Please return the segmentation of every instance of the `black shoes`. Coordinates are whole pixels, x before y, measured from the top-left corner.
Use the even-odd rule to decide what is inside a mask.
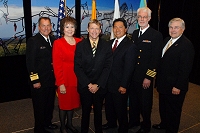
[[[163,129],[164,129],[166,128],[160,125],[162,124],[154,124],[152,127],[152,128],[160,130]]]
[[[141,128],[135,133],[149,133],[150,131],[148,129],[148,131],[142,128]]]
[[[58,128],[58,126],[54,124],[50,124],[50,125],[45,127],[45,128],[53,130]]]
[[[113,126],[109,126],[107,122],[106,124],[104,124],[102,125],[102,129],[105,130],[112,128],[116,128],[117,126],[118,125]]]
[[[73,133],[80,133],[75,127],[66,125],[66,129],[68,129]]]
[[[67,133],[67,132],[65,128],[60,128],[60,133]]]
[[[50,131],[44,130],[44,133],[52,133]]]
[[[140,124],[136,125],[130,124],[128,125],[128,129],[134,129],[138,127],[139,125],[140,127]]]

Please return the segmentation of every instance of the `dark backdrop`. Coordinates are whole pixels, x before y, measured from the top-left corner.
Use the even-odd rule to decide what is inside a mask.
[[[200,85],[200,47],[199,43],[200,35],[199,30],[200,32],[200,25],[199,27],[200,21],[200,16],[199,12],[200,2],[199,0],[149,0],[148,2],[148,6],[152,11],[152,19],[150,23],[151,26],[157,29],[162,33],[164,38],[168,36],[168,21],[175,17],[179,17],[183,19],[185,21],[186,25],[186,29],[184,33],[192,42],[194,46],[195,50],[195,56],[194,60],[193,67],[190,77],[190,82]],[[158,11],[159,9],[159,2],[160,4],[160,15]]]
[[[19,56],[15,56],[1,57],[0,60],[0,103],[3,102],[11,101],[21,99],[30,97],[30,91],[28,83],[28,73],[26,67],[25,55],[17,55]]]
[[[168,35],[168,24],[169,20],[175,17],[179,17],[183,19],[186,23],[186,29],[184,33],[192,42],[194,44],[195,52],[195,57],[192,71],[190,77],[190,82],[200,85],[200,47],[199,43],[200,33],[199,35],[200,28],[199,24],[200,24],[199,14],[200,0],[148,0],[148,6],[152,11],[152,18],[149,24],[154,28],[158,30],[162,33],[164,38]],[[28,81],[28,74],[26,68],[25,55],[20,55],[22,56],[18,56],[4,57],[0,58],[0,102],[4,102],[9,101],[21,99],[30,97],[30,91]],[[26,35],[28,39],[32,35],[31,24],[32,26],[31,17],[31,4],[30,6],[31,0],[23,0],[24,4],[25,20]],[[81,16],[77,14],[81,11],[77,8],[76,17]],[[75,3],[79,8],[80,0]],[[80,37],[80,32],[76,35]],[[80,29],[77,30],[80,31]],[[159,7],[160,4],[160,9]]]

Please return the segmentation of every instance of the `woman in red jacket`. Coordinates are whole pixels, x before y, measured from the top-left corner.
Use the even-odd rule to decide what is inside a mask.
[[[74,72],[74,53],[76,46],[76,45],[81,39],[73,36],[75,32],[76,26],[76,20],[73,18],[68,16],[62,19],[60,25],[60,30],[62,35],[63,33],[63,37],[55,41],[53,47],[53,64],[54,72],[56,79],[56,85],[58,86],[57,90],[59,107],[59,116],[61,124],[61,125],[60,129],[61,133],[66,133],[66,130],[69,129],[74,133],[78,133],[78,131],[72,124],[73,110],[74,108],[78,108],[80,105],[80,100],[79,95],[77,91],[77,80],[76,76]],[[67,117],[67,122],[65,125],[66,115]]]

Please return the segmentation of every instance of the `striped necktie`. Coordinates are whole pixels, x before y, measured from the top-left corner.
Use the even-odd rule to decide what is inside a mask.
[[[96,44],[97,43],[93,42],[92,47],[92,51],[93,57],[95,57],[96,49]]]
[[[112,49],[113,53],[114,51],[117,47],[118,43],[118,40],[116,40],[114,45]]]
[[[166,48],[164,53],[171,47],[172,43],[172,39],[171,39]]]

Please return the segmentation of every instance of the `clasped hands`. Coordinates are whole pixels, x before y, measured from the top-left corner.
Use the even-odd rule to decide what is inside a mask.
[[[125,94],[126,92],[126,88],[120,86],[118,90],[121,94]]]
[[[94,84],[90,83],[89,85],[88,83],[88,88],[91,93],[96,93],[97,92],[99,88],[97,84]]]
[[[175,87],[173,87],[172,92],[172,94],[177,95],[181,94],[180,93],[180,89],[179,89]]]

